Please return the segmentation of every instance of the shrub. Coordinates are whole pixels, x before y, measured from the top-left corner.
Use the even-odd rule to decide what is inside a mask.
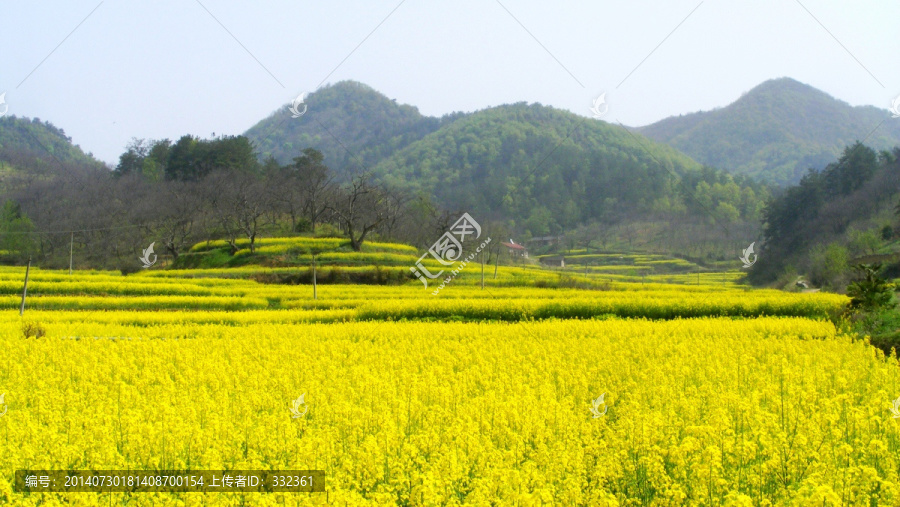
[[[832,243],[825,247],[821,245],[817,245],[811,252],[811,257],[810,278],[813,283],[819,286],[834,288],[842,285],[842,281],[846,275],[849,259],[849,255],[846,248],[836,243]]]
[[[134,265],[127,265],[119,268],[119,272],[124,276],[125,276],[139,272],[144,268]]]
[[[294,227],[294,232],[298,233],[311,232],[312,228],[312,224],[308,219],[304,218],[299,218]]]
[[[33,338],[41,338],[45,336],[46,332],[44,328],[38,323],[34,322],[26,322],[22,324],[22,330],[23,334],[26,339]]]
[[[848,244],[850,251],[855,255],[870,255],[876,252],[881,243],[879,235],[875,230],[861,231],[853,229],[849,233],[850,240]],[[883,230],[881,234],[883,235]]]
[[[854,268],[863,275],[863,279],[852,282],[847,288],[847,294],[851,297],[850,308],[854,310],[873,311],[893,306],[894,285],[881,278],[878,274],[881,268],[881,263],[873,264],[859,264]]]

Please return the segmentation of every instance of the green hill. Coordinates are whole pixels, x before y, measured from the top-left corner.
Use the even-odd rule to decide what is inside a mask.
[[[674,216],[702,222],[714,214],[718,222],[755,221],[766,192],[759,184],[702,166],[676,149],[620,127],[540,104],[513,103],[469,113],[456,113],[439,119],[422,116],[415,107],[398,104],[367,86],[346,80],[306,96],[307,113],[295,119],[285,106],[246,132],[264,157],[273,156],[285,163],[309,146],[325,154],[325,162],[341,179],[351,171],[368,170],[407,196],[424,195],[446,210],[465,210],[488,220],[497,220],[535,236],[562,232],[594,221],[611,224],[638,219],[664,223]]]
[[[92,154],[83,152],[79,146],[72,144],[71,139],[65,135],[64,131],[48,122],[42,122],[36,118],[32,119],[10,116],[0,118],[0,164],[4,169],[8,166],[24,169],[39,170],[49,165],[70,164],[94,168],[101,167],[102,163],[95,159]]]
[[[383,158],[434,131],[441,125],[441,119],[422,116],[415,107],[399,104],[360,82],[343,81],[336,84],[326,86],[306,97],[307,112],[298,118],[293,118],[286,104],[246,131],[245,135],[255,144],[262,158],[272,156],[282,164],[288,163],[305,148],[313,146],[325,155],[325,162],[340,175],[350,170],[357,171],[372,167]]]
[[[733,173],[750,175],[766,181],[782,184],[797,183],[809,167],[820,169],[838,158],[845,146],[866,138],[877,126],[882,125],[866,140],[866,144],[878,150],[891,148],[900,142],[900,122],[891,120],[889,112],[872,106],[854,107],[810,86],[788,78],[765,81],[724,108],[674,117],[637,129],[646,136],[674,147],[704,164],[727,170]]]
[[[550,233],[602,218],[679,210],[684,190],[678,181],[682,175],[699,173],[700,165],[677,150],[604,122],[589,119],[561,110],[537,104],[518,103],[491,108],[467,115],[398,151],[376,166],[376,172],[390,183],[432,195],[440,205],[453,209],[463,209],[484,216],[511,219],[526,226],[535,236]]]

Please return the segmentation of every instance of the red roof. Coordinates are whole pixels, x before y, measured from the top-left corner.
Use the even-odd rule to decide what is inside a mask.
[[[525,250],[524,246],[518,244],[512,243],[501,242],[502,245],[512,249],[521,250]]]

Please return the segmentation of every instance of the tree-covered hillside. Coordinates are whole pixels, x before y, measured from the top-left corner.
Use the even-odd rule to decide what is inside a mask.
[[[245,135],[255,144],[262,158],[274,157],[278,162],[284,164],[301,155],[303,149],[313,147],[324,154],[326,163],[340,175],[372,167],[383,158],[434,131],[441,125],[442,120],[421,115],[414,106],[400,105],[364,84],[351,81],[344,81],[323,87],[305,98],[306,113],[294,119],[287,106],[282,107],[246,131]]]
[[[752,217],[762,202],[745,179],[723,181],[715,170],[700,171],[701,165],[674,149],[613,125],[542,105],[520,103],[492,108],[467,115],[399,151],[379,164],[375,172],[392,185],[420,191],[432,196],[442,206],[511,221],[534,235],[554,234],[593,221],[605,221],[657,214],[690,212],[719,214],[726,221]],[[708,198],[708,206],[697,201],[698,191]],[[728,191],[713,192],[713,184],[720,188]],[[727,200],[725,209],[718,206]]]
[[[639,129],[646,136],[673,146],[700,162],[738,174],[750,175],[762,180],[782,184],[797,183],[809,167],[819,169],[837,159],[845,146],[865,139],[867,144],[877,150],[890,149],[900,142],[900,121],[892,120],[888,111],[870,106],[854,107],[810,86],[788,78],[782,78],[764,82],[724,108],[669,118]]]
[[[877,260],[891,265],[894,276],[900,275],[900,246],[897,242],[897,220],[895,212],[900,192],[900,148],[878,152],[860,143],[847,146],[838,161],[829,165],[821,172],[809,171],[797,185],[785,189],[770,202],[765,210],[764,247],[750,274],[752,281],[769,284],[782,276],[782,282],[789,282],[804,274],[814,285],[840,290],[848,283],[851,266],[858,262]]]
[[[48,122],[43,122],[39,119],[21,118],[14,116],[0,117],[0,164],[23,169],[40,170],[50,164],[76,165],[94,167],[103,165],[89,153],[85,154],[78,145],[72,145],[71,138],[67,137],[64,131]]]

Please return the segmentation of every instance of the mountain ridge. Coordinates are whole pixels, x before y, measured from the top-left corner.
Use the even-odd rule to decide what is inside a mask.
[[[725,107],[670,117],[636,129],[646,136],[679,149],[699,162],[735,173],[747,175],[778,184],[796,183],[809,168],[820,169],[837,159],[844,147],[856,141],[863,141],[879,150],[888,149],[900,143],[900,123],[889,123],[890,112],[871,106],[853,106],[807,84],[786,77],[764,81]]]
[[[309,109],[299,118],[291,118],[287,106],[258,123],[247,133],[266,158],[280,152],[280,164],[285,162],[291,150],[313,147],[325,154],[325,162],[341,180],[367,171],[405,196],[424,196],[443,209],[464,210],[494,220],[520,224],[533,235],[547,235],[594,222],[616,223],[642,216],[672,214],[697,218],[709,207],[726,221],[754,220],[765,192],[758,184],[707,168],[672,147],[617,125],[538,103],[519,102],[436,118],[421,115],[414,106],[401,105],[365,85],[347,81],[328,86],[305,97]],[[699,191],[705,204],[698,207],[693,196]]]
[[[441,127],[441,119],[421,115],[416,107],[398,103],[365,84],[353,81],[343,81],[325,86],[304,98],[308,111],[294,119],[287,107],[281,107],[249,128],[244,134],[255,144],[262,159],[271,156],[284,165],[299,155],[304,148],[314,147],[323,153],[329,166],[340,173],[372,166],[385,156],[384,150],[394,151]]]

